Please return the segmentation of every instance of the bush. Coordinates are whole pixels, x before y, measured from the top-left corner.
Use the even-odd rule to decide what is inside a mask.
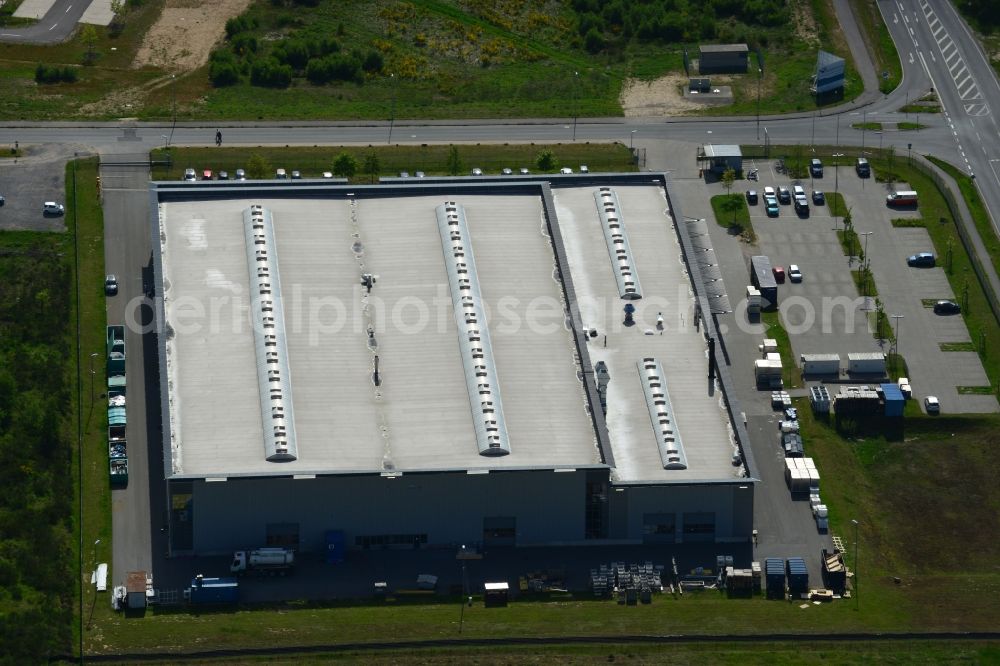
[[[362,64],[362,67],[365,72],[372,73],[376,73],[381,72],[384,66],[384,59],[381,53],[372,49],[366,55]]]
[[[231,39],[231,48],[233,53],[244,56],[257,53],[259,47],[259,43],[256,36],[249,34],[240,34]]]
[[[357,162],[353,156],[346,152],[341,152],[334,161],[333,168],[333,172],[336,176],[347,177],[351,177],[356,173],[357,167]]]
[[[542,171],[554,171],[559,168],[559,163],[552,151],[547,150],[540,153],[536,158],[536,167]]]
[[[248,18],[245,14],[228,20],[225,25],[227,39],[230,39],[239,33],[248,32],[256,28],[258,26],[256,19]]]
[[[585,48],[589,53],[594,54],[598,53],[604,49],[606,44],[604,39],[600,32],[595,28],[591,27],[586,34],[584,40],[584,44]]]
[[[76,69],[70,66],[63,66],[38,64],[35,71],[35,82],[45,84],[51,84],[63,82],[67,82],[71,83],[77,81],[78,75]]]
[[[281,42],[276,45],[273,52],[275,58],[282,63],[290,66],[295,70],[300,71],[305,69],[310,58],[310,51],[309,46],[305,41],[294,39],[289,39]]]
[[[279,63],[275,58],[267,58],[266,59],[255,61],[251,67],[251,84],[263,87],[285,88],[290,85],[292,77],[292,68],[288,65]]]
[[[235,63],[222,61],[214,61],[210,66],[209,74],[212,85],[217,88],[233,85],[239,82],[240,77]]]

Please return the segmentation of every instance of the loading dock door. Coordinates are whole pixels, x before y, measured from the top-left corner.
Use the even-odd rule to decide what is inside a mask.
[[[516,518],[512,517],[485,517],[483,520],[483,544],[486,546],[516,546]]]
[[[683,538],[684,542],[701,541],[715,541],[715,513],[684,513]]]
[[[676,514],[672,513],[647,513],[643,515],[643,542],[648,544],[663,543],[675,543],[676,539]]]

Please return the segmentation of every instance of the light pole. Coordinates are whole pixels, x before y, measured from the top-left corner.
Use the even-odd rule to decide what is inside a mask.
[[[466,546],[462,544],[460,554],[462,564],[461,568],[462,574],[462,595],[460,599],[460,624],[459,633],[461,634],[463,630],[464,620],[464,610],[466,601],[467,589],[466,564]]]
[[[637,131],[638,130],[634,129],[630,131],[630,153],[633,149],[634,145],[634,135]]]
[[[898,320],[904,318],[904,315],[900,314],[893,314],[889,317],[894,320],[894,357],[894,364],[898,362],[899,350],[899,324]]]
[[[576,135],[577,119],[579,110],[578,105],[578,83],[579,75],[578,71],[574,71],[574,107],[573,128],[572,139],[575,143]]]
[[[843,153],[835,153],[831,156],[835,159],[834,165],[835,169],[835,194],[834,201],[837,208],[837,213],[844,213],[840,210],[841,206],[839,200],[839,158],[843,157]],[[835,227],[835,232],[837,229],[837,215],[834,215]],[[839,116],[838,118],[838,130],[839,128]]]
[[[96,372],[94,368],[94,359],[99,355],[95,352],[90,354],[90,385],[91,393],[90,410],[92,414],[95,398],[95,390],[94,385]]]
[[[390,79],[393,90],[392,95],[391,112],[387,144],[391,144],[391,137],[393,129],[396,100],[396,90],[394,73],[390,74]]]
[[[760,91],[762,76],[762,68],[758,65],[758,74],[757,97],[757,140],[761,139],[760,138]]]
[[[867,247],[868,241],[868,237],[874,233],[873,231],[868,231],[857,234],[865,237],[864,244],[864,260],[861,264],[860,269],[862,273],[863,296],[865,297],[865,310],[868,311],[868,281],[870,276],[870,272],[868,266],[869,261]]]
[[[854,569],[853,586],[853,592],[856,603],[856,610],[859,610],[860,606],[859,583],[858,569],[859,565],[858,555],[859,549],[859,524],[856,519],[852,519],[852,524],[854,525],[855,539]]]

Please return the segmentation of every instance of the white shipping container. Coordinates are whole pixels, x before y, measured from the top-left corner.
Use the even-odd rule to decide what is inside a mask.
[[[868,353],[854,353],[848,354],[848,368],[850,373],[859,374],[868,374],[885,375],[886,371],[886,358],[884,353],[878,352],[872,352]]]

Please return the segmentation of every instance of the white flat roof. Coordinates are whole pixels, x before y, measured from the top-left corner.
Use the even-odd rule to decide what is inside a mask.
[[[341,199],[260,199],[174,202],[160,204],[165,313],[169,330],[166,341],[172,471],[167,476],[212,477],[247,475],[565,468],[601,464],[571,336],[564,323],[562,292],[538,196],[461,195],[362,199],[353,204]],[[274,463],[265,461],[253,334],[248,316],[249,280],[241,213],[253,202],[273,212],[299,454],[296,462]],[[487,305],[500,392],[511,443],[511,455],[485,458],[478,451],[434,208],[448,198],[465,207],[482,294]],[[378,278],[368,303],[378,348],[381,386],[375,387],[360,273],[373,272]],[[356,241],[364,246],[360,259],[352,249]]]
[[[738,478],[741,468],[731,465],[735,446],[720,389],[709,394],[707,344],[702,332],[694,328],[694,298],[662,187],[654,186],[613,186],[621,207],[621,220],[630,241],[636,274],[642,285],[643,299],[633,301],[635,326],[623,326],[625,301],[620,299],[593,194],[596,187],[554,189],[554,197],[571,274],[579,301],[583,326],[597,329],[599,335],[588,344],[591,363],[606,362],[609,372],[607,422],[615,466],[612,477],[618,483],[655,483]],[[686,470],[664,470],[636,363],[647,356],[661,361],[674,414],[673,422],[681,437],[688,465]],[[656,327],[658,313],[662,313],[664,324],[662,334]]]

